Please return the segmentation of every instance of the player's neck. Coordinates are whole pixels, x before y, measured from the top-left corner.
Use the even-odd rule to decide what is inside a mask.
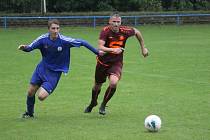
[[[59,35],[54,36],[50,35],[50,39],[52,40],[56,40],[58,36]]]
[[[119,27],[114,27],[110,26],[110,29],[113,31],[111,32],[118,33],[120,29]]]
[[[111,28],[112,32],[117,33],[119,32],[119,28],[117,29],[115,29]]]

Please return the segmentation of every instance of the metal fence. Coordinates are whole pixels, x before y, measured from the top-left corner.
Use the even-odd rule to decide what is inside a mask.
[[[108,21],[109,16],[58,16],[38,17],[10,17],[6,16],[4,17],[0,17],[0,27],[5,28],[5,29],[9,27],[35,27],[46,26],[49,19],[53,19],[55,18],[60,20],[62,25],[65,26],[74,26],[72,27],[78,26],[82,26],[93,27],[106,25]],[[209,24],[210,22],[210,14],[163,14],[161,15],[150,15],[130,16],[122,16],[122,21],[124,25],[131,25],[135,26],[149,24],[178,24],[176,25],[188,24],[188,23],[192,24],[196,23],[197,24]]]

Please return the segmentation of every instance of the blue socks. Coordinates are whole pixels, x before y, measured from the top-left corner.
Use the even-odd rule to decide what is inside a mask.
[[[27,102],[26,100],[27,107],[27,111],[29,114],[33,114],[34,112],[35,96],[36,95],[32,96],[27,96]]]

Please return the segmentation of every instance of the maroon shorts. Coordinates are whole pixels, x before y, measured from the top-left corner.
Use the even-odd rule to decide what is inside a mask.
[[[95,82],[98,83],[102,83],[106,82],[106,78],[111,75],[116,75],[120,80],[122,71],[123,63],[121,62],[117,62],[107,66],[103,65],[98,62],[96,66],[95,75]]]

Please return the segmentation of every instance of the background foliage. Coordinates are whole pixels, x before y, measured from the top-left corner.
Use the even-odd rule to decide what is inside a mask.
[[[132,11],[187,11],[194,11],[201,10],[203,11],[210,10],[210,0],[102,0],[104,1],[98,0],[46,0],[47,10],[47,12],[57,13],[66,12],[88,12],[107,11],[111,11],[116,10],[121,12]],[[0,12],[7,13],[34,13],[42,11],[43,3],[42,5],[43,0],[1,0],[0,3]]]

